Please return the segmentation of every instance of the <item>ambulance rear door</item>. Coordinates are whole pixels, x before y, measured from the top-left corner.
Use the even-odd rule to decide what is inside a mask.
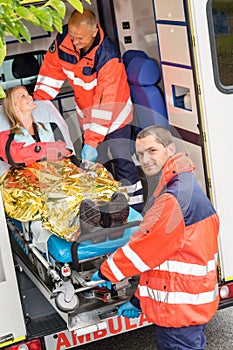
[[[232,204],[233,192],[231,166],[233,145],[232,131],[233,127],[232,111],[233,103],[233,91],[232,46],[233,28],[232,24],[233,14],[233,1],[225,0],[205,0],[201,1],[193,0],[154,0],[155,14],[166,101],[170,125],[180,133],[183,147],[184,143],[198,171],[195,175],[202,186],[206,190],[220,217],[219,252],[220,257],[221,281],[233,281],[233,256],[232,252],[233,240],[233,215]],[[183,103],[181,103],[182,94],[184,96]]]
[[[26,335],[26,331],[18,286],[16,276],[12,254],[8,233],[2,199],[1,192],[0,195],[0,218],[1,228],[0,251],[0,323],[0,348],[4,347],[18,341],[25,339]]]
[[[220,243],[219,247],[221,274],[222,281],[233,281],[233,256],[232,252],[233,240],[233,217],[232,200],[233,196],[232,175],[232,161],[233,139],[232,135],[233,125],[232,111],[233,107],[233,89],[232,46],[233,28],[231,24],[233,16],[233,1],[222,0],[218,1],[212,0],[198,1],[193,0],[189,2],[189,10],[192,14],[193,32],[195,43],[195,57],[198,67],[198,76],[200,87],[200,93],[203,123],[206,139],[212,192],[214,204],[220,217]]]

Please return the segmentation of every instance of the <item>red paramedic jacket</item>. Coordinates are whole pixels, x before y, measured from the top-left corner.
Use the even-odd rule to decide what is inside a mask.
[[[110,38],[106,36],[100,26],[98,25],[99,30],[96,39],[98,44],[94,46],[80,59],[80,50],[75,51],[68,32],[68,25],[64,25],[62,34],[58,34],[54,42],[46,54],[38,76],[34,94],[34,98],[40,100],[49,100],[54,99],[59,92],[66,78],[73,88],[79,124],[84,133],[84,142],[96,148],[99,143],[103,141],[106,135],[114,131],[123,127],[131,122],[133,117],[133,111],[129,88],[125,69],[119,54]]]
[[[192,174],[193,164],[185,154],[178,154],[169,159],[163,170],[161,177],[153,195],[154,203],[146,214],[140,226],[140,230],[134,233],[129,243],[112,254],[100,267],[100,274],[111,281],[116,282],[128,277],[140,274],[140,281],[135,295],[140,301],[141,308],[148,318],[157,325],[168,327],[178,327],[205,324],[212,318],[218,307],[219,300],[217,274],[219,219],[211,203],[200,187]]]

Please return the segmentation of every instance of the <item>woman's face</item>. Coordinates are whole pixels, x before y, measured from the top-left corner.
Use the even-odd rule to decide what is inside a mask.
[[[28,92],[25,88],[21,87],[15,89],[12,94],[12,99],[15,110],[19,118],[20,118],[21,115],[23,115],[28,112],[32,112],[36,107],[36,105],[34,101],[33,100],[32,96],[30,96]]]

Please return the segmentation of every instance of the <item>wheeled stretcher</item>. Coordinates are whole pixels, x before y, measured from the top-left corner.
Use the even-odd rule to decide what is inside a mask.
[[[105,258],[114,251],[128,242],[133,233],[137,230],[141,220],[141,215],[132,208],[129,208],[129,214],[127,222],[119,226],[98,228],[94,233],[89,231],[78,235],[76,239],[70,240],[64,239],[42,227],[41,221],[37,220],[29,222],[23,222],[7,217],[8,228],[11,234],[16,253],[20,255],[34,272],[51,293],[50,297],[55,298],[57,307],[61,310],[67,312],[72,312],[78,309],[82,310],[92,300],[98,299],[98,304],[100,299],[105,301],[114,298],[126,298],[127,294],[127,288],[134,288],[129,280],[117,284],[112,291],[105,290],[96,288],[97,283],[90,281],[90,278]],[[63,134],[65,141],[71,150],[73,147],[66,123],[51,102],[47,101],[38,101],[34,114],[35,121],[46,122],[56,122]],[[9,130],[9,125],[2,111],[0,111],[0,118],[1,122],[0,131]],[[7,171],[8,167],[4,162],[1,162],[0,167],[2,174]]]

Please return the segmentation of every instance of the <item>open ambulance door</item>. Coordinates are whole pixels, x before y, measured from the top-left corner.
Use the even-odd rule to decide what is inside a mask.
[[[166,101],[170,125],[180,134],[182,141],[182,148],[185,145],[197,169],[197,179],[207,193],[214,205],[220,218],[219,249],[219,280],[221,301],[220,307],[232,306],[233,290],[233,256],[232,252],[233,240],[233,213],[232,204],[233,192],[231,166],[232,159],[233,141],[232,133],[233,127],[232,109],[233,103],[233,89],[232,48],[233,27],[230,22],[233,17],[233,1],[225,0],[206,0],[202,1],[192,0],[154,0],[155,17]]]
[[[0,218],[1,228],[0,251],[0,323],[0,348],[4,347],[18,341],[25,339],[26,335],[26,331],[23,314],[18,287],[14,265],[6,221],[3,205],[1,193],[0,194]]]
[[[233,127],[232,111],[233,101],[232,39],[233,29],[231,22],[233,15],[233,1],[220,0],[207,0],[199,2],[193,0],[189,2],[189,9],[192,13],[193,30],[195,39],[195,56],[199,71],[198,74],[200,89],[201,108],[203,127],[206,137],[206,145],[209,157],[209,170],[211,182],[211,187],[214,204],[219,215],[220,219],[219,251],[220,267],[220,294],[223,307],[232,305],[233,289],[233,256],[232,252],[233,240],[233,213],[232,204],[233,192],[231,166],[232,159],[233,141],[232,133]]]

